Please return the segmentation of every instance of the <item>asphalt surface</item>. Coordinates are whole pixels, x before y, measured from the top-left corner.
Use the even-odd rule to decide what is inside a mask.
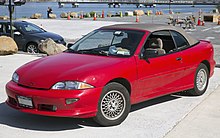
[[[11,76],[15,69],[31,60],[37,59],[42,57],[42,55],[28,55],[23,53],[7,56],[1,56],[0,59],[0,136],[3,138],[22,138],[31,137],[35,138],[62,137],[93,137],[98,138],[109,137],[126,137],[131,138],[135,137],[146,138],[156,138],[169,137],[167,138],[185,137],[202,138],[200,134],[204,133],[205,138],[220,137],[218,129],[219,120],[217,119],[219,116],[219,106],[217,106],[219,101],[219,92],[220,79],[219,77],[220,69],[216,67],[214,76],[210,80],[209,86],[206,92],[203,96],[196,97],[192,96],[188,96],[185,94],[178,94],[170,95],[151,100],[132,106],[132,109],[128,117],[121,125],[110,127],[100,127],[90,119],[61,118],[40,116],[23,113],[10,108],[4,103],[7,97],[4,89],[5,85],[11,78]],[[62,35],[70,41],[74,41],[92,30],[93,30],[105,25],[114,24],[115,22],[103,21],[91,21],[87,20],[69,20],[71,21],[63,20],[27,20],[42,26],[47,30],[58,33]],[[218,48],[220,47],[219,38],[219,33],[220,27],[213,23],[206,23],[205,26],[199,26],[194,30],[186,30],[189,34],[201,39],[209,39],[214,44],[215,52],[215,59],[219,64],[219,52]],[[127,18],[123,18],[119,24],[129,20]],[[208,113],[212,113],[210,117]]]
[[[167,134],[165,138],[185,138],[183,137],[192,138],[216,138],[220,136],[220,128],[219,130],[220,122],[220,104],[219,100],[220,94],[220,88],[218,88],[218,89],[211,94],[212,95],[207,96],[205,100],[200,103],[202,104],[199,105],[191,112],[178,124],[173,128],[171,132]]]

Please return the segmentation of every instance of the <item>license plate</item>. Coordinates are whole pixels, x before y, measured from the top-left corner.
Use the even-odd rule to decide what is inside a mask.
[[[20,106],[28,108],[33,108],[32,98],[21,96],[17,96],[18,102]]]

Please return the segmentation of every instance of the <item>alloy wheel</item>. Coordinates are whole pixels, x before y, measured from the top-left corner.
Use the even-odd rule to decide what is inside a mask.
[[[198,90],[203,91],[205,89],[208,77],[207,79],[207,73],[205,69],[202,69],[200,70],[199,71],[196,78],[196,83]]]
[[[27,46],[27,52],[33,54],[39,53],[37,46],[33,44],[31,44]]]
[[[115,120],[119,118],[124,112],[126,105],[125,99],[124,95],[120,92],[115,90],[111,91],[110,91],[102,98],[101,103],[101,112],[106,119],[111,120]]]

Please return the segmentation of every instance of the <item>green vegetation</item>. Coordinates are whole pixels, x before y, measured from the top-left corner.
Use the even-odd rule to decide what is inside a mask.
[[[94,16],[96,12],[94,11],[93,11],[89,13],[91,17],[95,17]]]

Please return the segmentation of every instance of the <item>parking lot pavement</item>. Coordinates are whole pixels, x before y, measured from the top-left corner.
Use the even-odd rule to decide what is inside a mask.
[[[131,138],[135,137],[152,138],[162,138],[169,132],[177,125],[181,124],[182,120],[190,113],[199,109],[195,108],[201,103],[206,105],[206,99],[214,96],[211,95],[215,91],[220,84],[220,77],[217,75],[220,73],[220,69],[216,68],[214,76],[210,80],[209,86],[206,92],[203,96],[195,97],[189,96],[185,96],[177,94],[165,96],[152,100],[151,100],[132,106],[132,109],[128,117],[121,125],[110,127],[101,127],[96,124],[90,119],[84,119],[62,118],[40,116],[23,113],[10,108],[4,103],[7,97],[4,89],[6,82],[10,80],[12,74],[16,68],[23,64],[27,62],[35,59],[40,58],[39,55],[35,55],[15,54],[17,55],[5,56],[0,57],[0,127],[0,136],[3,138],[22,138],[31,137],[35,138],[39,137],[43,138],[54,137],[52,138],[61,137],[93,137],[97,138],[110,137],[122,137]],[[189,133],[187,130],[182,132],[182,136],[188,137]],[[216,103],[208,102],[207,105],[208,106]],[[208,133],[212,133],[212,129],[205,131]],[[208,107],[204,107],[208,110],[209,112]],[[217,103],[219,101],[213,100]]]
[[[198,26],[194,29],[185,29],[185,30],[187,33],[195,38],[200,39],[198,40],[203,39],[208,40],[212,42],[212,43],[216,45],[220,45],[220,40],[219,42],[220,34],[220,25],[217,25],[217,23],[209,23],[211,22],[205,24],[207,25],[204,26]]]
[[[167,134],[165,138],[181,138],[185,137],[190,138],[216,138],[220,137],[220,127],[219,129],[220,123],[220,104],[219,100],[220,96],[220,87],[210,95],[199,105],[182,120],[171,132]]]

